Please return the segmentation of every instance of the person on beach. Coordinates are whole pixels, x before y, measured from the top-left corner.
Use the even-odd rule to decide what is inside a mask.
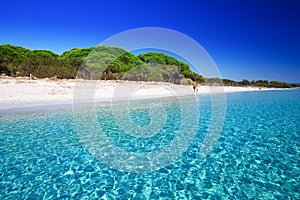
[[[194,82],[192,86],[193,86],[193,91],[197,93],[198,93],[199,84],[195,82]]]
[[[196,84],[195,82],[192,84],[193,88],[194,93],[196,90]]]
[[[195,88],[195,92],[198,93],[199,85],[199,83],[196,83]]]

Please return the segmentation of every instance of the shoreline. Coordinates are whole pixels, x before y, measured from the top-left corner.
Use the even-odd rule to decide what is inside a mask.
[[[95,87],[92,91],[94,95],[93,101],[98,104],[106,104],[111,103],[111,99],[119,101],[131,99],[134,100],[154,99],[176,97],[180,97],[192,95],[207,95],[221,93],[246,92],[257,91],[284,90],[292,90],[285,88],[264,88],[254,87],[212,86],[200,86],[198,93],[193,92],[192,85],[175,85],[167,83],[143,82],[130,82],[122,81],[118,82],[108,81],[91,81],[69,80],[55,80],[45,79],[29,80],[29,78],[20,77],[16,78],[0,76],[0,89],[2,93],[0,96],[0,111],[19,110],[29,110],[29,108],[48,107],[68,107],[72,107],[74,93],[74,89],[78,87],[76,84],[80,83],[84,83],[85,85]]]

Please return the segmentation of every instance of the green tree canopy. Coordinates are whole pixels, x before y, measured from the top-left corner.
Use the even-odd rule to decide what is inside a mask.
[[[293,86],[291,85],[286,82],[282,82],[274,80],[273,80],[271,81],[270,82],[270,86],[276,88],[290,88]]]
[[[16,46],[5,44],[7,45],[0,45],[0,69],[1,73],[4,73],[11,76],[28,76],[31,74],[36,77],[40,78],[51,77],[55,76],[59,78],[74,78],[76,74],[76,70],[72,66],[72,65],[65,62],[61,60],[59,55],[47,50],[31,50],[24,48]]]
[[[16,46],[14,46],[7,44],[3,44],[5,45],[0,45],[0,72],[11,76],[15,76],[17,73],[20,66],[26,59],[27,54],[31,51],[28,49]]]
[[[142,54],[138,56],[139,59],[146,63],[150,65],[158,64],[172,66],[177,66],[178,68],[178,72],[184,77],[192,80],[193,81],[199,82],[202,83],[204,82],[204,78],[198,74],[194,72],[192,72],[189,65],[183,62],[178,60],[173,57],[162,53],[156,52],[147,52],[149,53]]]
[[[61,56],[61,59],[66,62],[70,63],[76,70],[78,70],[86,58],[89,54],[94,48],[95,47],[90,47],[92,48],[74,48],[68,51],[63,52]]]
[[[183,62],[178,60],[173,57],[162,53],[156,52],[147,52],[149,53],[142,54],[138,56],[139,59],[146,63],[151,64],[153,63],[165,65],[173,65],[178,66],[180,73],[181,73],[185,76],[188,75],[192,75],[193,73],[190,69],[189,65]]]
[[[135,56],[129,52],[123,49],[116,47],[111,47],[102,45],[94,48],[88,55],[85,59],[82,66],[79,71],[80,71],[79,76],[83,78],[92,79],[114,79],[121,78],[124,74],[126,72],[140,65],[145,64]]]

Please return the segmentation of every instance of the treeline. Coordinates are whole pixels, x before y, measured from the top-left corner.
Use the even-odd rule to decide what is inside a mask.
[[[76,48],[66,51],[59,55],[47,50],[31,50],[21,47],[6,44],[0,46],[0,73],[10,76],[32,76],[38,78],[48,78],[55,77],[61,79],[70,79],[79,78],[95,80],[115,80],[120,79],[134,81],[157,81],[168,82],[178,84],[190,84],[194,81],[204,85],[246,86],[271,87],[287,88],[292,87],[299,87],[300,85],[296,84],[289,84],[285,82],[261,80],[253,81],[244,80],[239,82],[227,79],[211,78],[206,78],[192,71],[189,65],[183,62],[178,60],[171,56],[156,52],[150,52],[136,56],[125,50],[117,47],[101,46],[86,48]]]
[[[205,83],[208,85],[215,85],[234,86],[252,86],[259,87],[278,88],[285,88],[300,87],[300,84],[290,84],[286,82],[282,82],[274,80],[273,81],[263,80],[256,80],[258,81],[252,80],[251,82],[245,79],[239,82],[228,79],[221,79],[215,78],[211,78],[209,79],[205,79]]]
[[[177,84],[186,84],[194,81],[203,82],[203,77],[191,71],[189,65],[163,53],[151,52],[137,56],[118,47],[100,46],[88,48],[76,48],[66,51],[59,55],[47,50],[32,50],[12,45],[6,44],[0,46],[0,72],[9,76],[27,76],[31,75],[38,78],[54,77],[71,79],[72,78],[96,79],[109,80],[125,79],[126,80],[157,81],[171,82]]]
[[[41,78],[52,77],[56,76],[58,78],[74,78],[77,72],[75,68],[70,63],[65,61],[58,55],[50,51],[44,50],[29,50],[25,48],[9,45],[0,45],[0,72],[7,75],[12,76],[28,76],[32,74],[36,77]]]

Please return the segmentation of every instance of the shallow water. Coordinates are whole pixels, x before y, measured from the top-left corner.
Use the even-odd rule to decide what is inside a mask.
[[[300,90],[297,91],[270,91],[227,94],[227,110],[225,123],[218,141],[211,152],[204,158],[199,158],[199,148],[204,139],[210,124],[211,104],[209,96],[200,96],[199,111],[200,115],[199,128],[193,141],[183,155],[175,162],[158,170],[146,173],[136,173],[122,172],[110,167],[94,157],[83,142],[83,138],[76,130],[72,111],[68,109],[39,110],[35,112],[28,111],[0,113],[0,199],[95,199],[99,198],[108,199],[207,199],[275,199],[300,199]],[[173,99],[165,99],[162,104],[165,109],[164,125],[155,136],[146,138],[136,138],[127,134],[116,123],[115,117],[108,107],[96,107],[96,117],[100,124],[102,130],[113,144],[129,152],[142,153],[156,151],[165,146],[175,138],[181,124],[181,113]],[[130,116],[133,123],[143,127],[151,124],[151,116],[148,111],[154,100],[138,102],[132,105]],[[82,120],[87,120],[83,112]]]

